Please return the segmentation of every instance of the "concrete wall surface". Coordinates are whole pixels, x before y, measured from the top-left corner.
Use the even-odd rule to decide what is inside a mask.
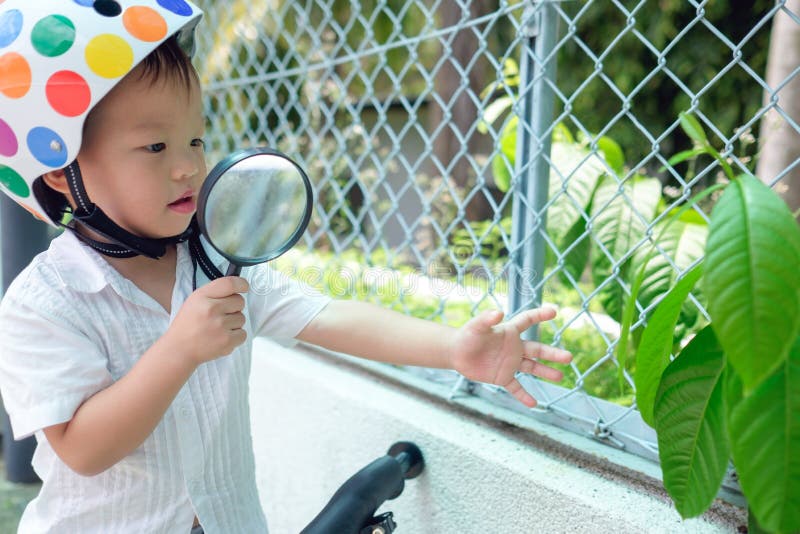
[[[420,477],[406,482],[405,492],[380,510],[393,510],[399,533],[559,533],[589,532],[635,533],[649,532],[678,533],[735,532],[743,517],[738,509],[683,522],[666,496],[611,473],[591,469],[566,457],[535,447],[481,415],[468,414],[437,399],[344,363],[333,355],[301,345],[288,349],[265,340],[256,340],[251,380],[251,402],[258,485],[272,534],[298,533],[326,503],[341,483],[366,464],[383,455],[395,441],[413,441],[423,450],[427,467]]]

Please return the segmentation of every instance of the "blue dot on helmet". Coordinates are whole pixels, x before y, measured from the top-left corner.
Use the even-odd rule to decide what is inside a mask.
[[[171,12],[181,16],[188,16],[192,14],[192,8],[186,1],[182,0],[158,0],[158,4],[163,8]]]
[[[8,46],[15,41],[21,32],[23,24],[23,15],[18,9],[13,9],[0,14],[0,48]]]
[[[41,163],[52,168],[59,168],[65,166],[67,159],[67,149],[66,144],[62,138],[55,132],[49,128],[41,127],[35,127],[28,133],[27,140],[28,148],[33,156]]]

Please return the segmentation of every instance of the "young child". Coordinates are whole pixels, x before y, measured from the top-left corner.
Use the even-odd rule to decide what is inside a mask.
[[[528,407],[536,403],[514,377],[519,371],[558,381],[562,374],[539,361],[569,362],[568,352],[521,339],[519,334],[535,323],[554,318],[553,310],[533,309],[501,324],[501,312],[483,313],[459,330],[416,319],[365,303],[330,300],[263,266],[247,269],[243,277],[204,278],[197,270],[187,244],[198,191],[206,175],[203,150],[204,123],[199,81],[186,53],[201,11],[185,0],[91,1],[6,0],[0,4],[0,177],[4,192],[45,221],[61,225],[66,211],[74,215],[66,230],[11,285],[0,306],[0,390],[17,439],[34,434],[38,443],[32,464],[43,482],[40,494],[25,509],[19,532],[161,532],[254,533],[268,530],[257,496],[247,400],[252,337],[291,338],[379,361],[455,369],[470,379],[502,385]],[[248,291],[248,280],[257,275],[271,286],[267,296]]]

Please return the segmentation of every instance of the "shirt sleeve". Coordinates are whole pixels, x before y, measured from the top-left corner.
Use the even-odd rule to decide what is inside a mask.
[[[21,439],[49,426],[69,421],[84,401],[113,382],[113,378],[108,370],[106,357],[90,339],[63,316],[46,312],[7,294],[0,306],[0,391],[6,411],[9,415],[15,439]]]
[[[247,276],[250,287],[248,294],[248,305],[250,322],[255,336],[267,336],[279,341],[291,341],[332,299],[323,295],[313,288],[293,280],[284,274],[271,268],[264,263],[249,269]]]

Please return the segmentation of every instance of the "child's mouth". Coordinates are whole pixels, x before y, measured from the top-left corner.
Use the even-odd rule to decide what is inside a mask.
[[[181,214],[186,214],[194,212],[196,209],[196,203],[193,196],[187,196],[189,197],[184,197],[173,202],[167,205],[169,208],[174,211]]]

